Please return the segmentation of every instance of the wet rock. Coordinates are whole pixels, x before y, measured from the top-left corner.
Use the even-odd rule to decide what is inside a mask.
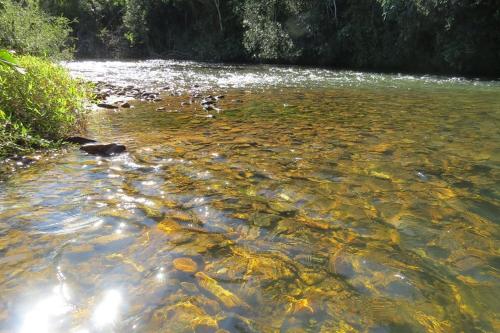
[[[120,154],[126,151],[126,146],[114,143],[110,144],[93,144],[85,145],[80,148],[80,150],[87,152],[89,154],[101,156],[111,156]]]
[[[188,240],[188,242],[184,242],[176,247],[177,252],[181,253],[184,255],[193,256],[206,253],[210,251],[214,251],[231,245],[232,241],[226,239],[223,235],[214,233],[208,233],[201,228],[187,227],[182,227],[182,229],[178,231],[174,231],[173,237],[179,237],[179,241],[186,239]]]
[[[196,294],[196,298],[192,299],[193,303],[203,309],[209,314],[214,316],[218,314],[221,310],[221,306],[218,302],[203,295],[201,293],[197,287],[193,284],[197,291]]]
[[[153,316],[153,321],[162,321],[165,330],[169,332],[209,332],[214,333],[218,328],[217,321],[207,314],[207,313],[197,306],[188,301],[189,302],[183,302],[155,312]]]
[[[304,271],[300,273],[300,277],[301,279],[306,285],[311,286],[319,283],[326,279],[326,273],[322,271],[312,271],[308,270],[310,271]]]
[[[245,279],[248,264],[247,260],[243,260],[238,256],[230,256],[230,257],[217,260],[212,262],[205,267],[207,273],[220,281],[241,281]]]
[[[198,270],[198,266],[195,261],[194,261],[190,258],[178,258],[173,260],[173,265],[176,270],[188,273],[194,273]]]
[[[98,107],[108,109],[118,109],[118,106],[110,104],[104,103],[101,103],[97,104]]]
[[[35,162],[37,160],[28,157],[22,156],[15,156],[8,159],[15,162],[19,166],[27,166]]]
[[[219,327],[230,332],[253,333],[257,333],[258,331],[253,323],[248,319],[239,315],[235,314],[230,314],[223,319],[218,322]]]
[[[73,136],[65,139],[64,140],[65,142],[70,143],[83,145],[97,142],[96,140],[86,138],[78,136]]]
[[[119,106],[122,108],[129,108],[131,107],[130,103],[126,102],[124,103],[123,103]]]
[[[318,219],[314,219],[306,217],[300,217],[299,220],[301,223],[311,228],[315,229],[324,230],[328,230],[332,229],[332,226],[328,222]]]
[[[272,256],[254,255],[249,259],[248,264],[248,268],[247,275],[258,276],[261,281],[272,281],[273,283],[279,280],[292,280],[296,277],[295,273],[295,269],[289,261],[285,262],[285,261],[278,257]]]
[[[212,105],[216,104],[216,101],[213,99],[204,99],[201,101],[201,105],[205,106]]]
[[[311,302],[306,298],[298,300],[295,300],[290,304],[287,312],[288,312],[295,315],[311,315],[315,312],[312,306],[311,307]]]
[[[275,223],[281,219],[278,215],[268,214],[261,214],[259,213],[252,216],[252,223],[257,226],[266,228],[270,227]]]
[[[188,282],[181,282],[180,284],[183,289],[188,292],[192,294],[198,294],[199,292],[199,290],[195,284]]]
[[[300,327],[293,327],[288,329],[287,328],[286,333],[306,333],[308,332],[304,329]]]
[[[203,105],[203,109],[206,111],[215,111],[220,112],[220,109],[215,107],[212,105]]]
[[[249,306],[236,295],[220,286],[217,281],[202,272],[199,272],[195,274],[197,280],[200,287],[214,296],[223,304],[228,308],[238,308],[240,307],[249,309]]]
[[[268,204],[271,209],[283,215],[290,216],[294,215],[295,211],[297,210],[295,206],[293,204],[285,202],[275,201],[270,201]]]

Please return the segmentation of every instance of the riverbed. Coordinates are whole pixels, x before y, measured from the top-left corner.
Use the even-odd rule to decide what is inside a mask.
[[[500,332],[500,250],[500,82],[443,77],[380,74],[297,67],[226,65],[170,61],[118,62],[79,61],[65,64],[75,76],[120,85],[134,85],[146,89],[162,89],[162,102],[131,101],[133,109],[97,110],[90,114],[88,136],[101,141],[126,144],[128,153],[108,158],[87,155],[74,147],[45,155],[28,168],[16,171],[0,184],[0,332],[369,332]],[[193,94],[225,96],[210,113],[192,99]]]

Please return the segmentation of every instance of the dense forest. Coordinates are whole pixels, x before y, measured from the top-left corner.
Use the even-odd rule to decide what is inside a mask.
[[[289,63],[376,70],[457,73],[468,75],[498,76],[500,72],[500,1],[494,0],[225,0],[0,0],[0,3],[18,2],[26,6],[36,1],[45,12],[69,20],[76,46],[77,56],[83,58],[116,58],[137,57],[176,58],[217,61]],[[33,23],[33,32],[38,28]]]
[[[425,71],[490,75],[500,73],[500,1],[494,0],[219,0],[41,0],[43,8],[56,15],[62,15],[72,20],[78,43],[78,57],[171,57],[219,61],[253,61],[308,64],[367,69]]]

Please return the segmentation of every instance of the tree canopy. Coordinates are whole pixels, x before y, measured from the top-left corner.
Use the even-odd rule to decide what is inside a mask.
[[[309,64],[361,69],[454,73],[496,76],[500,73],[500,4],[497,0],[257,0],[39,0],[40,6],[53,15],[62,16],[71,21],[77,41],[77,55],[81,57],[170,57],[217,61],[244,61]]]

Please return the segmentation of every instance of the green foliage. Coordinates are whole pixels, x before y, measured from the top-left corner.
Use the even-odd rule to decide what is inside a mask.
[[[71,32],[68,19],[63,17],[52,17],[43,12],[35,2],[29,1],[24,1],[21,3],[11,0],[4,0],[0,2],[0,47],[15,50],[20,53],[60,59],[66,59],[71,58],[73,50],[70,44],[71,40],[69,37]]]
[[[169,57],[212,60],[259,61],[325,65],[341,67],[386,70],[426,71],[469,74],[500,75],[500,7],[497,0],[356,0],[101,0],[40,0],[44,8],[55,14],[74,20],[75,35],[78,39],[78,55],[83,56],[113,57],[134,56]]]
[[[0,157],[20,151],[22,152],[34,148],[45,147],[69,134],[82,128],[84,123],[84,103],[91,96],[89,86],[73,79],[65,69],[48,61],[29,56],[23,56],[16,60],[19,65],[26,70],[25,74],[21,74],[9,66],[0,66]]]
[[[25,74],[25,70],[22,68],[17,64],[17,60],[13,57],[11,53],[6,50],[4,50],[0,49],[0,66],[5,66],[11,68],[21,74]]]
[[[300,50],[296,48],[292,39],[284,24],[278,21],[279,14],[278,10],[287,11],[286,15],[281,15],[287,17],[299,14],[299,12],[287,10],[285,2],[280,9],[281,0],[274,0],[269,2],[245,1],[243,8],[243,15],[244,19],[243,24],[245,28],[244,39],[244,46],[252,55],[256,59],[277,61],[282,59],[289,60],[296,58],[300,54]]]

